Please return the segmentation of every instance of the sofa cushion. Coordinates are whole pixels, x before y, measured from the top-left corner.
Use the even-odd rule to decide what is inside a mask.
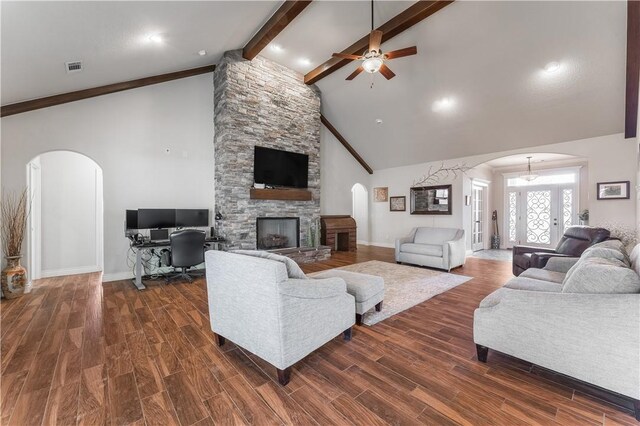
[[[506,288],[521,290],[535,291],[550,292],[558,292],[558,293],[562,291],[562,286],[561,284],[549,281],[536,279],[527,277],[523,277],[524,273],[519,276],[514,278],[513,278],[507,282],[504,286]],[[526,270],[530,271],[531,269]]]
[[[594,257],[591,257],[582,259],[571,268],[567,274],[562,289],[562,293],[640,293],[640,277],[635,271],[619,260]]]
[[[601,257],[607,259],[616,259],[626,264],[627,266],[631,266],[631,261],[624,247],[621,240],[608,240],[597,244],[595,244],[584,251],[582,255],[583,258],[596,257]]]
[[[563,273],[545,269],[529,268],[518,277],[530,278],[538,280],[546,281],[558,284],[560,284],[564,281],[566,273]]]
[[[288,278],[299,279],[308,279],[304,273],[296,262],[290,258],[265,251],[253,250],[233,250],[232,253],[240,254],[249,256],[258,257],[270,260],[282,262],[286,266]]]
[[[400,251],[403,252],[424,255],[438,257],[443,257],[443,245],[427,244],[409,243],[405,243],[401,245]]]
[[[422,227],[418,227],[413,242],[419,244],[424,244],[441,245],[448,241],[454,240],[459,230],[454,228],[442,228]]]

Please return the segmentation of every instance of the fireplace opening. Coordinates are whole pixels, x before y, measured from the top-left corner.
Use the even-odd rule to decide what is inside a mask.
[[[299,230],[300,222],[298,217],[285,217],[271,218],[263,217],[256,220],[257,249],[262,250],[272,250],[286,248],[295,248],[299,247],[300,232]]]

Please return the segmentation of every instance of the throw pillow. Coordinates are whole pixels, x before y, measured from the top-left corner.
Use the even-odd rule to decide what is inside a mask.
[[[614,259],[623,262],[626,266],[630,266],[631,263],[626,253],[622,250],[612,248],[592,246],[586,250],[581,257],[584,259],[589,258],[595,258]]]
[[[289,278],[298,279],[308,279],[304,273],[296,262],[288,257],[279,255],[265,251],[253,250],[233,250],[232,253],[240,254],[257,257],[264,258],[270,260],[278,261],[284,263],[287,270],[287,274]]]
[[[640,293],[640,276],[633,270],[627,266],[621,261],[614,259],[609,259],[594,257],[582,259],[568,272],[563,284],[562,293]]]

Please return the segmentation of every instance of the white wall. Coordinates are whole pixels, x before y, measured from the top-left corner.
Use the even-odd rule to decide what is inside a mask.
[[[352,194],[351,190],[354,184],[361,183],[370,194],[369,181],[369,174],[353,157],[344,147],[323,125],[321,131],[321,215],[352,215]]]
[[[634,200],[612,200],[600,201],[596,200],[596,182],[630,180],[632,189],[636,184],[636,143],[636,139],[625,139],[621,133],[606,136],[522,149],[449,160],[445,164],[465,163],[472,167],[493,159],[520,153],[558,153],[569,154],[587,158],[588,166],[588,189],[585,200],[581,196],[581,204],[590,210],[590,225],[613,223],[632,228],[636,226],[636,209]],[[388,203],[371,203],[371,244],[385,246],[392,246],[396,237],[408,234],[412,227],[421,226],[454,227],[464,227],[467,231],[467,242],[470,238],[469,226],[470,206],[464,206],[464,195],[470,195],[470,184],[465,178],[443,181],[442,184],[451,183],[453,187],[453,214],[449,216],[426,216],[410,215],[408,211],[404,213],[389,212]],[[439,166],[441,162],[435,162],[375,171],[370,180],[370,187],[389,186],[389,196],[405,195],[409,201],[409,189],[414,181],[425,173],[430,165]],[[485,170],[480,169],[469,172],[469,177],[487,178]],[[492,205],[491,209],[500,209]]]
[[[53,150],[68,150],[84,154],[91,158],[102,168],[104,183],[104,280],[119,279],[132,276],[127,264],[128,241],[123,235],[124,214],[126,209],[163,207],[188,208],[214,208],[213,193],[214,166],[213,157],[213,88],[212,73],[197,76],[2,118],[0,164],[3,187],[19,189],[26,184],[26,164],[37,156]]]
[[[40,236],[42,277],[66,275],[76,273],[92,272],[101,270],[102,258],[102,251],[98,244],[102,237],[102,230],[97,227],[101,225],[102,189],[102,172],[94,161],[85,156],[67,151],[48,152],[40,156],[41,211]]]

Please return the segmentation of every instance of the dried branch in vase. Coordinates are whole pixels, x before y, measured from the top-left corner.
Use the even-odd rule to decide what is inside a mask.
[[[434,166],[430,166],[426,174],[413,182],[413,187],[418,187],[432,185],[436,184],[443,180],[451,177],[456,178],[461,175],[465,175],[467,171],[471,170],[472,168],[463,163],[464,164],[458,164],[451,166],[445,166],[443,162],[436,170]]]
[[[27,189],[25,189],[20,193],[13,193],[3,194],[0,206],[0,214],[2,222],[0,230],[0,238],[2,245],[4,255],[8,257],[20,256],[26,228],[28,213],[29,215],[29,203]]]

